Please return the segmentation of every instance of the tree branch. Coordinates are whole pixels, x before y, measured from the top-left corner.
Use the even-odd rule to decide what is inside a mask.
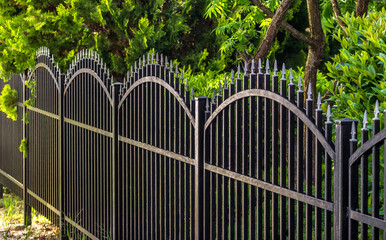
[[[316,46],[317,46],[318,42],[306,35],[300,32],[287,22],[286,21],[282,21],[281,23],[281,27],[282,27],[295,38],[309,45]],[[274,15],[274,13],[261,2],[258,0],[252,0],[252,3],[259,7],[266,15],[268,18],[272,18]]]
[[[254,55],[253,59],[263,59],[267,56],[272,45],[276,37],[280,27],[285,17],[288,10],[292,4],[294,0],[283,0],[280,4],[274,15],[265,35],[257,51]]]
[[[331,2],[335,17],[337,20],[338,24],[341,28],[347,37],[350,37],[345,29],[346,27],[347,29],[347,25],[343,22],[341,18],[342,16],[337,0],[330,0]]]
[[[357,17],[361,17],[365,14],[367,13],[368,9],[369,0],[358,0],[357,3],[355,12],[355,16]]]

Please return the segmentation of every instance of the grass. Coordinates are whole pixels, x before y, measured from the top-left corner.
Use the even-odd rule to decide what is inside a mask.
[[[25,228],[23,226],[23,201],[17,196],[5,188],[4,195],[3,199],[0,199],[0,238],[2,237],[5,239],[59,239],[59,229],[51,223],[48,219],[41,215],[34,209],[32,208],[31,214],[32,216],[32,225]]]

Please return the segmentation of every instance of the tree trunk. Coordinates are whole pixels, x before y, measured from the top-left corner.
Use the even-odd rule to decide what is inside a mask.
[[[363,17],[363,15],[367,14],[368,8],[369,0],[358,0],[357,2],[355,14],[356,17]]]
[[[305,86],[305,93],[309,92],[308,91],[309,85],[311,85],[314,102],[314,107],[316,104],[316,100],[315,96],[317,96],[316,91],[317,70],[322,60],[322,54],[324,50],[325,42],[325,38],[324,33],[322,27],[320,13],[319,4],[319,0],[307,0],[308,15],[311,37],[313,39],[318,43],[314,45],[309,45],[309,49],[305,69],[305,74],[304,78]]]
[[[280,4],[274,15],[265,35],[258,49],[253,58],[256,60],[261,59],[265,59],[268,54],[271,47],[276,37],[282,23],[285,17],[288,10],[292,4],[294,0],[283,0]]]

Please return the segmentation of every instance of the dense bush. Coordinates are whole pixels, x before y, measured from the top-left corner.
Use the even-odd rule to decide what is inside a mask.
[[[15,121],[17,120],[17,108],[18,92],[15,90],[11,89],[10,85],[6,84],[3,89],[0,96],[0,111],[4,112],[6,114],[7,118],[9,118]]]
[[[335,37],[340,43],[341,47],[339,53],[333,57],[331,62],[327,63],[328,76],[338,83],[338,87],[334,88],[333,80],[326,85],[328,90],[333,94],[330,100],[335,101],[334,112],[335,118],[340,118],[347,117],[362,120],[364,111],[367,110],[369,114],[369,118],[373,118],[374,114],[375,100],[379,100],[381,112],[386,108],[386,70],[385,66],[386,62],[386,12],[384,8],[382,11],[370,13],[368,17],[355,17],[351,14],[345,15],[344,20],[348,27],[346,29],[350,37],[347,37],[339,30]]]

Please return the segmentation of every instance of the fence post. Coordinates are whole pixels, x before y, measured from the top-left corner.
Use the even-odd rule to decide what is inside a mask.
[[[349,166],[350,148],[351,128],[353,120],[345,118],[346,119],[339,120],[335,122],[336,126],[336,133],[335,150],[336,154],[334,164],[334,239],[348,239],[348,209],[349,179]]]
[[[64,188],[66,181],[65,176],[65,166],[64,162],[65,156],[65,148],[64,117],[64,97],[65,79],[66,75],[62,73],[59,77],[60,84],[59,103],[59,115],[60,119],[59,128],[59,147],[58,151],[59,151],[58,155],[59,159],[59,179],[60,183],[58,193],[59,191],[59,197],[60,225],[60,229],[61,239],[66,238],[65,216],[64,212],[66,208],[65,197],[65,192]]]
[[[205,106],[207,97],[197,97],[195,100],[195,117],[196,121],[195,132],[195,240],[204,239],[203,230],[203,224],[204,220],[203,216],[204,212],[204,201],[203,203],[204,195],[203,197],[204,191],[203,179],[204,175],[204,158],[203,151],[204,147],[203,142],[205,119]]]
[[[119,144],[119,138],[118,140],[119,132],[119,120],[118,111],[119,97],[120,89],[123,84],[118,82],[113,84],[112,88],[113,106],[112,126],[113,136],[113,143],[112,156],[113,160],[112,164],[113,188],[113,220],[112,239],[117,240],[119,236],[118,233],[119,229],[118,228],[119,224],[118,223],[119,219],[118,214],[119,216],[118,192],[118,185],[120,180],[119,173],[119,148],[118,150]]]
[[[32,218],[31,215],[31,208],[28,204],[28,191],[27,193],[28,187],[28,176],[29,166],[28,161],[29,157],[28,144],[28,127],[25,120],[24,122],[23,120],[22,129],[23,135],[23,139],[27,140],[27,153],[26,155],[23,159],[23,196],[24,218],[24,225],[27,226],[31,225]],[[23,115],[23,119],[26,119],[27,107],[24,102],[27,100],[27,87],[25,83],[27,79],[27,75],[25,74],[22,76],[24,77],[23,86],[23,111],[22,109]]]

